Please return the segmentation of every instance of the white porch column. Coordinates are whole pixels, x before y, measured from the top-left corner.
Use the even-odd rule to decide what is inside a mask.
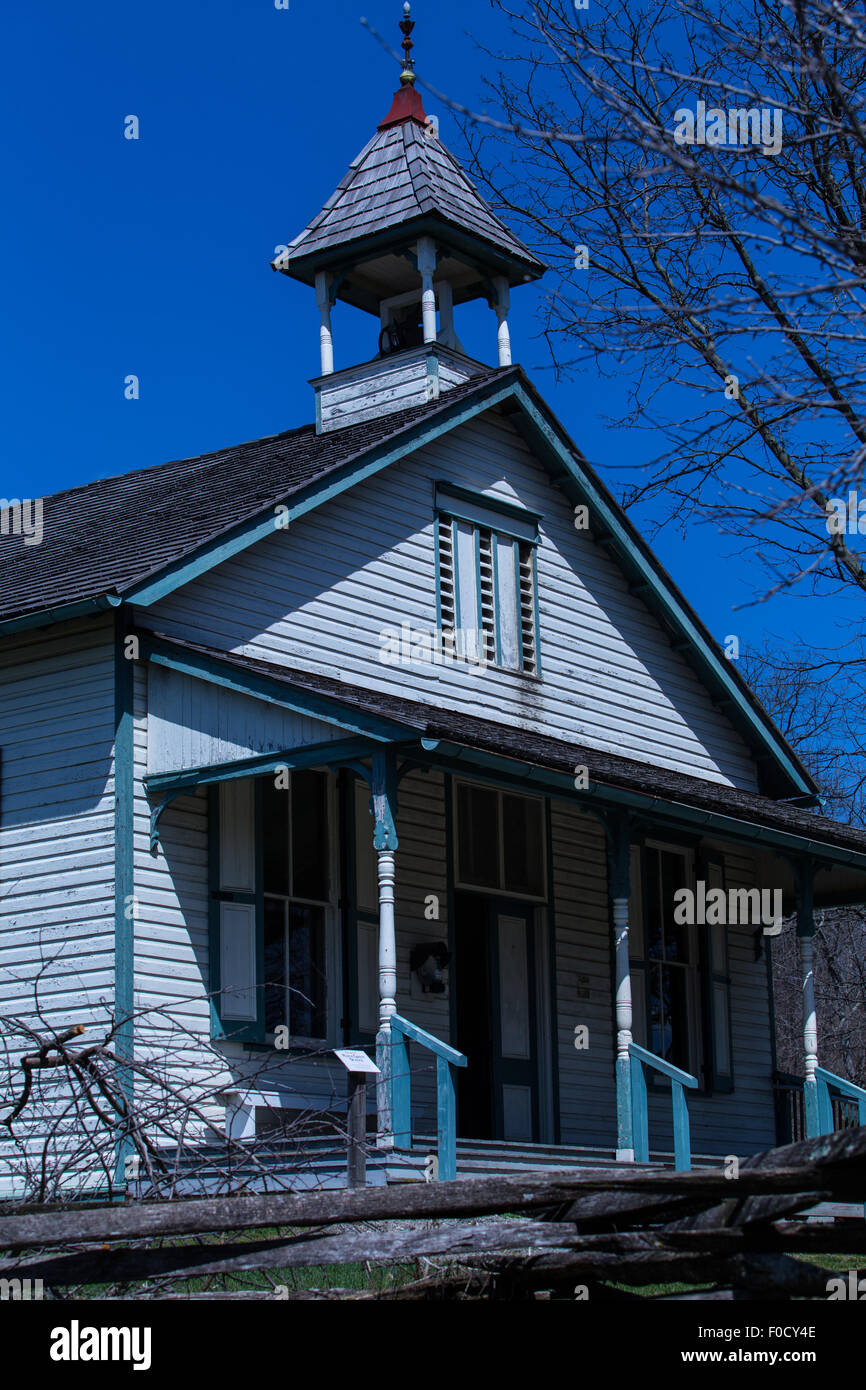
[[[815,1072],[818,1065],[818,1044],[814,981],[814,938],[810,936],[802,936],[799,943],[800,947],[803,1003],[803,1023],[805,1074],[806,1085],[815,1084]]]
[[[797,928],[799,940],[803,1006],[804,1071],[804,1100],[806,1137],[817,1137],[822,1131],[816,1072],[818,1065],[818,1042],[814,979],[814,943],[813,866],[807,860],[795,866],[797,886]]]
[[[390,1018],[396,1011],[396,944],[395,921],[395,855],[393,850],[384,849],[377,852],[379,923],[379,1030],[390,1034]]]
[[[333,374],[334,364],[331,322],[331,301],[330,297],[331,277],[327,272],[321,271],[316,273],[316,297],[321,319],[320,336],[321,375]]]
[[[379,1014],[376,1041],[376,1059],[380,1072],[377,1081],[377,1146],[387,1149],[393,1147],[393,1128],[391,1110],[391,1018],[397,1012],[396,999],[395,855],[398,843],[396,829],[396,769],[393,749],[376,750],[372,759],[371,791],[374,820],[374,844],[377,854],[379,929]]]
[[[614,938],[615,972],[616,1055],[618,1130],[616,1161],[634,1162],[634,1155],[631,1107],[631,1065],[629,1049],[632,1041],[632,1001],[629,956],[629,897],[613,897],[612,904]]]
[[[502,276],[494,278],[493,282],[497,295],[495,307],[498,323],[497,341],[498,345],[498,361],[500,367],[511,365],[512,361],[510,334],[507,318],[510,307],[510,291],[507,279]]]
[[[436,299],[433,281],[436,265],[436,252],[432,237],[421,237],[417,243],[417,262],[422,281],[422,309],[423,335],[425,343],[435,343],[437,339],[436,310]]]

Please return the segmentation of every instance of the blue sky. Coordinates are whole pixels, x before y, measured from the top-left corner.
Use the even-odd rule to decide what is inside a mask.
[[[2,379],[5,446],[0,495],[30,497],[289,428],[312,419],[311,377],[318,371],[317,316],[312,292],[269,270],[269,259],[318,209],[387,111],[398,69],[359,23],[362,14],[397,47],[401,0],[290,0],[289,10],[277,10],[272,0],[151,0],[145,5],[44,1],[6,11],[0,112],[5,136],[7,213],[0,232],[5,273]],[[660,557],[719,641],[733,631],[744,641],[802,636],[828,641],[828,611],[819,601],[785,597],[733,614],[733,607],[751,597],[747,568],[725,561],[727,543],[709,528],[695,528],[684,542],[671,530],[656,545]],[[514,293],[512,323],[515,358],[526,368],[582,448],[616,490],[619,468],[660,452],[651,435],[614,431],[603,420],[618,409],[616,382],[586,381],[555,387],[536,336],[543,283]],[[495,48],[508,42],[486,0],[414,0],[416,54],[420,73],[468,104],[481,106],[481,55],[472,36]],[[371,318],[339,305],[334,321],[337,366],[373,356],[376,326]],[[494,361],[495,330],[485,309],[464,311],[457,326],[469,350]],[[440,114],[442,139],[459,155],[460,139],[451,116],[425,97],[427,108]],[[128,373],[140,378],[140,400],[123,398]],[[124,139],[126,116],[139,117],[140,139]]]

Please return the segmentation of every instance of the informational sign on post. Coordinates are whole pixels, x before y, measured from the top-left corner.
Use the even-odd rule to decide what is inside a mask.
[[[348,1105],[347,1124],[348,1154],[347,1183],[350,1188],[366,1186],[366,1137],[367,1121],[366,1084],[367,1075],[381,1073],[378,1067],[362,1049],[334,1049],[334,1055],[345,1067],[348,1073]]]
[[[368,1055],[362,1050],[343,1049],[341,1050],[334,1050],[334,1054],[343,1064],[349,1072],[378,1074],[380,1070]]]

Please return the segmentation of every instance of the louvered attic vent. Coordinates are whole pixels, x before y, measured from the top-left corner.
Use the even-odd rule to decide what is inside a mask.
[[[449,485],[439,484],[436,492],[440,623],[445,649],[452,647],[459,658],[532,675],[539,675],[537,619],[536,566],[538,518],[524,509]]]

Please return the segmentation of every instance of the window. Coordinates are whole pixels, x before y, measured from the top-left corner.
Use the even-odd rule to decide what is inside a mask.
[[[695,869],[691,852],[652,844],[641,849],[633,845],[631,863],[630,948],[633,1012],[633,1035],[636,1042],[679,1067],[700,1077],[715,1091],[733,1091],[728,930],[725,925],[677,924],[674,920],[674,894],[678,888],[694,887]],[[724,887],[724,865],[720,862],[699,864],[698,874],[711,887]]]
[[[728,928],[723,924],[708,924],[704,926],[705,978],[706,1004],[708,1016],[708,1068],[713,1091],[728,1092],[733,1091],[733,1076],[730,995],[730,971],[728,947]],[[706,862],[703,874],[709,889],[725,888],[724,864],[717,862]]]
[[[272,781],[263,782],[264,1001],[265,1033],[273,1033],[278,1025],[287,1025],[291,1036],[316,1041],[327,1037],[326,915],[329,902],[329,851],[326,774],[320,772],[302,771],[291,774],[289,790],[277,788]]]
[[[676,1066],[691,1073],[700,1072],[700,995],[696,927],[674,922],[675,890],[692,884],[691,855],[679,850],[648,846],[643,851],[643,881],[639,895],[633,891],[630,919],[634,1040]],[[633,850],[632,877],[634,884],[636,863],[640,864],[640,850]]]
[[[370,810],[370,787],[364,779],[359,777],[354,782],[355,890],[357,944],[357,1016],[359,1033],[363,1036],[375,1036],[378,1025],[379,992],[378,983],[378,908],[377,855],[373,843],[374,822]]]
[[[327,772],[302,770],[290,774],[288,787],[277,787],[272,779],[228,781],[214,791],[215,865],[212,869],[212,987],[215,991],[214,1020],[217,1034],[241,1040],[262,1041],[285,1025],[293,1042],[319,1044],[334,1036],[337,997],[336,917],[331,862],[331,783]]]
[[[480,888],[513,896],[542,898],[546,896],[544,829],[544,801],[534,798],[461,782],[456,783],[457,860],[456,869],[457,882],[462,886]]]
[[[436,492],[440,624],[445,644],[451,633],[456,657],[534,675],[539,674],[536,589],[537,518],[522,509],[439,484]]]

